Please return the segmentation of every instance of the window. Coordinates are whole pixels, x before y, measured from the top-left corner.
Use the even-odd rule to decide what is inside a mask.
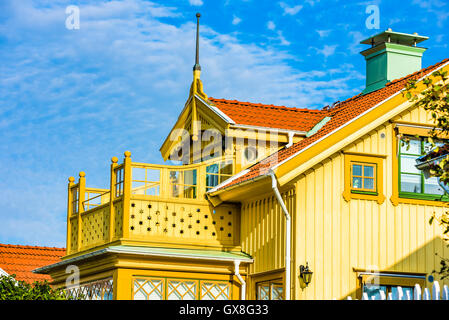
[[[123,167],[122,167],[115,170],[116,177],[115,186],[115,197],[118,197],[122,195],[123,193],[124,175],[124,171]]]
[[[433,177],[426,179],[423,173],[415,167],[416,163],[416,158],[430,151],[432,147],[425,137],[419,138],[405,136],[400,142],[399,155],[398,153],[399,189],[399,196],[403,198],[413,198],[427,200],[449,200],[444,194],[443,189],[439,186],[437,178]],[[405,143],[405,139],[409,141],[409,144]],[[443,145],[440,141],[437,145]]]
[[[355,162],[351,162],[351,192],[362,192],[375,193],[377,192],[376,175],[376,164],[370,163]]]
[[[257,300],[283,300],[283,285],[280,279],[276,280],[260,282],[256,284],[257,292]]]
[[[72,189],[72,214],[74,214],[78,213],[79,207],[79,186],[76,186],[76,187]]]
[[[231,300],[231,293],[232,289],[231,282],[225,281],[221,281],[190,279],[158,278],[137,278],[133,280],[133,299],[136,300]]]
[[[67,288],[65,292],[67,298],[70,298],[84,300],[113,300],[113,279],[111,278],[95,281],[83,284],[80,286],[76,286]]]
[[[213,164],[206,167],[206,191],[208,191],[219,184],[231,177],[233,172],[233,165],[232,161],[225,161]]]
[[[408,295],[412,298],[414,294],[415,286],[417,283],[422,288],[424,288],[426,284],[425,278],[425,274],[412,274],[392,272],[385,271],[385,272],[372,273],[368,272],[360,272],[358,275],[358,286],[359,290],[357,296],[360,300],[365,292],[370,300],[374,297],[379,300],[382,291],[386,299],[390,294],[394,300],[398,299],[401,292],[404,298]]]
[[[170,180],[171,196],[177,198],[196,199],[197,195],[197,171],[195,168],[194,170],[174,171],[170,171]]]
[[[135,194],[147,195],[158,196],[160,195],[160,169],[155,169],[134,167],[132,169],[132,193]]]
[[[376,200],[379,204],[383,203],[385,198],[383,194],[383,164],[385,156],[381,155],[362,154],[346,152],[344,155],[345,159],[345,186],[343,196],[346,201],[350,201],[350,199]]]

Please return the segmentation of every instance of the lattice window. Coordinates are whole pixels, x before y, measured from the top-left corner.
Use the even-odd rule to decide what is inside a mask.
[[[96,281],[88,283],[78,286],[66,289],[66,296],[71,299],[92,300],[113,300],[113,282],[112,278]]]
[[[258,300],[270,300],[270,289],[269,285],[263,285],[259,284],[258,287]]]
[[[231,286],[229,282],[202,282],[201,285],[201,300],[230,300],[231,298]]]
[[[266,281],[257,283],[256,287],[257,289],[257,299],[260,300],[283,300],[283,284],[278,281],[272,280],[274,281]]]
[[[124,171],[123,167],[115,170],[116,177],[115,186],[115,197],[118,197],[122,195],[123,193],[124,172]]]
[[[189,280],[173,280],[169,279],[167,282],[167,300],[197,300],[198,282]]]
[[[153,278],[135,278],[133,281],[133,299],[136,300],[231,300],[231,282],[223,281],[188,279],[164,278]]]
[[[134,300],[163,300],[164,294],[164,283],[163,279],[158,279],[155,278],[151,279],[135,279],[134,281],[133,296]]]
[[[280,285],[273,284],[271,287],[271,300],[283,300],[283,287],[284,286]]]

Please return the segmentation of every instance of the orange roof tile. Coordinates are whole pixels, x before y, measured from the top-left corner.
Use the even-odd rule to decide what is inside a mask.
[[[36,274],[31,271],[34,269],[55,263],[60,261],[60,258],[64,256],[66,252],[65,248],[46,247],[30,246],[16,245],[0,244],[0,268],[2,269],[10,275],[15,274],[17,280],[23,280],[30,283],[37,281],[41,281],[46,280],[51,281],[51,277],[48,275]]]
[[[209,98],[209,101],[230,118],[237,124],[273,128],[306,132],[313,128],[315,124],[325,117],[328,112],[324,110],[306,109],[293,108],[282,106],[267,105],[258,103],[243,102],[232,100]]]
[[[267,174],[270,168],[292,156],[321,138],[330,133],[364,112],[404,89],[407,81],[413,79],[417,80],[425,76],[429,75],[434,71],[449,61],[449,58],[402,78],[392,81],[382,88],[376,91],[364,95],[360,94],[338,104],[329,111],[330,120],[319,130],[314,134],[294,144],[288,148],[284,148],[250,167],[247,173],[231,181],[219,189],[223,189],[255,178]]]

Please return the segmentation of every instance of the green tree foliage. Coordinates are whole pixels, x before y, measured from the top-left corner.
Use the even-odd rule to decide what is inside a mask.
[[[65,294],[63,290],[59,289],[53,289],[47,281],[40,282],[36,281],[32,284],[30,284],[24,281],[16,280],[14,275],[10,276],[0,276],[0,300],[66,300]]]
[[[445,185],[449,185],[449,144],[437,147],[434,142],[440,137],[449,137],[449,77],[447,71],[436,71],[429,77],[422,79],[426,89],[419,91],[416,80],[411,80],[407,83],[404,94],[416,107],[421,107],[429,113],[434,121],[435,125],[430,133],[429,141],[433,147],[426,157],[430,159],[445,155],[439,163],[432,165],[430,171],[431,175],[439,178]],[[445,212],[440,216],[433,214],[429,221],[430,225],[437,221],[443,230],[444,240],[449,243],[449,212]],[[441,257],[440,270],[436,272],[439,273],[442,279],[449,277],[449,259],[446,257]]]

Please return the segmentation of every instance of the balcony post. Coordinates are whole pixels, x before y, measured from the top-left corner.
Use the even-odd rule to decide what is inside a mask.
[[[71,217],[73,213],[73,207],[72,200],[73,202],[72,188],[74,184],[75,178],[73,177],[69,177],[68,190],[67,211],[67,231],[66,236],[67,234],[66,243],[66,255],[70,254],[71,243],[71,239],[72,235],[71,234]]]
[[[115,169],[117,166],[118,158],[114,156],[111,160],[110,175],[110,194],[109,215],[109,233],[108,238],[110,243],[111,242],[114,236],[115,217],[114,204],[115,196],[116,192],[115,188],[116,176]]]
[[[129,229],[130,207],[131,188],[132,178],[131,154],[129,150],[124,153],[125,156],[124,161],[124,165],[123,196],[123,238],[129,238]]]
[[[84,211],[85,189],[86,185],[85,174],[84,172],[80,172],[79,174],[78,193],[79,191],[78,198],[78,235],[77,252],[81,251],[82,233],[82,218],[81,216]]]

